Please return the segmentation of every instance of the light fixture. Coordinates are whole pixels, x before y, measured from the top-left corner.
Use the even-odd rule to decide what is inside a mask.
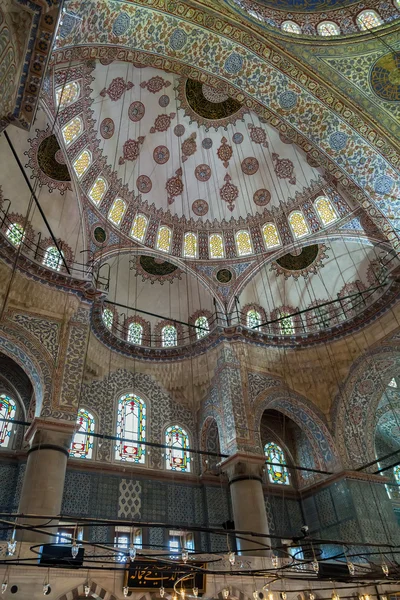
[[[186,595],[186,591],[185,588],[182,587],[180,591],[181,598],[184,600]]]
[[[222,595],[225,600],[227,600],[229,596],[229,590],[228,588],[224,588],[222,591]]]
[[[309,600],[315,600],[315,594],[312,592],[310,592],[309,595]]]
[[[129,588],[126,586],[124,586],[123,589],[123,594],[125,598],[127,597],[129,592]]]
[[[159,594],[161,598],[163,598],[165,594],[165,589],[162,585],[159,590]]]
[[[270,591],[268,595],[268,600],[274,600],[274,595],[272,591]]]
[[[49,583],[44,583],[43,586],[43,595],[48,595],[50,592],[50,587]]]
[[[172,600],[178,600],[178,598],[176,594],[175,593],[172,597]]]
[[[252,595],[253,595],[254,600],[259,600],[259,595],[257,590],[255,590]]]
[[[385,594],[381,595],[380,594],[380,599],[383,600],[388,600],[387,597],[387,595]]]
[[[135,560],[136,556],[136,549],[132,543],[131,543],[129,547],[129,553],[130,561],[133,562]]]
[[[79,552],[79,547],[76,543],[76,540],[74,540],[71,547],[71,554],[74,560],[76,558]]]
[[[355,574],[355,565],[350,561],[348,561],[347,564],[348,570],[351,576]]]
[[[383,572],[385,576],[388,576],[389,574],[389,568],[387,564],[383,562],[381,566]]]
[[[333,600],[340,600],[340,598],[335,589],[334,591],[333,589],[331,597],[332,599]]]
[[[317,573],[319,572],[319,564],[317,560],[313,560],[315,561],[312,561],[312,568],[316,574]]]
[[[13,556],[15,553],[17,542],[15,539],[15,530],[14,528],[11,539],[8,541],[7,548],[7,553],[9,556]]]
[[[6,591],[8,586],[8,582],[7,581],[3,581],[2,585],[1,586],[1,594],[3,595]]]
[[[278,568],[279,563],[278,558],[276,555],[273,555],[272,558],[272,564],[273,568]]]
[[[235,553],[231,551],[228,554],[228,559],[229,563],[233,566],[235,563]]]
[[[85,584],[84,589],[84,593],[86,597],[88,597],[90,593],[90,586],[87,584]]]
[[[283,600],[287,600],[287,593],[284,591],[283,590],[280,594],[281,599]]]
[[[183,562],[186,564],[188,560],[189,556],[189,554],[187,550],[183,550],[182,553],[181,557]]]
[[[194,587],[192,591],[194,596],[197,597],[198,597],[198,595],[199,591],[197,587]]]

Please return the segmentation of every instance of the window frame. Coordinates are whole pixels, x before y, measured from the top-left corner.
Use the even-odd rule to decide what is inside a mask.
[[[381,26],[385,23],[379,13],[376,10],[367,8],[359,12],[356,17],[356,22],[358,27],[360,31],[370,31],[376,28]],[[362,17],[367,13],[373,13],[376,18],[380,22],[372,27],[365,27],[361,22]]]
[[[167,465],[172,463],[169,461],[167,453],[169,448],[174,449],[173,445],[169,446],[167,442],[167,435],[168,431],[174,428],[180,428],[185,435],[187,439],[187,444],[186,448],[191,448],[191,434],[186,426],[180,425],[175,421],[171,423],[164,428],[164,442],[165,446],[164,467],[166,471],[174,473],[193,473],[192,464],[192,458],[191,453],[186,450],[185,445],[181,451],[178,447],[177,450],[182,453],[182,455],[186,454],[187,457],[183,456],[183,462],[189,466],[184,468],[176,468],[174,469]],[[172,459],[172,452],[169,453]]]
[[[209,233],[208,244],[210,258],[214,260],[220,260],[224,258],[225,258],[225,250],[224,237],[222,233],[220,232],[211,232],[213,233]],[[217,236],[220,237],[222,244],[222,256],[213,256],[211,246],[211,240],[213,236]]]
[[[169,253],[171,248],[173,234],[173,230],[169,227],[166,225],[161,224],[158,228],[157,232],[155,248],[159,251],[165,253]],[[160,233],[163,229],[169,231],[169,241],[168,248],[166,249],[160,248],[159,243]]]
[[[262,227],[261,226],[261,231],[265,248],[268,250],[280,247],[282,246],[282,244],[279,233],[276,223],[272,222],[273,221],[269,221],[265,223],[264,223]],[[264,233],[264,229],[269,225],[272,225],[275,229],[277,235],[278,241],[278,243],[273,245],[268,245],[266,239],[266,237]]]
[[[118,393],[115,403],[114,422],[114,428],[116,440],[113,449],[113,460],[118,464],[126,464],[141,467],[146,467],[148,460],[148,452],[146,444],[142,444],[148,440],[149,422],[149,400],[143,395],[141,390],[135,391],[129,390]],[[118,430],[119,426],[118,419],[119,404],[121,399],[128,396],[137,397],[142,403],[142,411],[144,408],[142,419],[144,422],[144,435],[142,432],[142,437],[137,436],[138,443],[134,443],[134,438],[126,434],[126,423],[124,423],[124,429],[119,437]],[[141,457],[137,460],[124,457],[123,458],[121,449],[124,443],[126,446],[130,441],[132,448],[136,447],[138,450],[141,445],[140,451]],[[139,421],[140,415],[137,415],[139,432]],[[121,439],[125,439],[125,442],[119,441]],[[126,417],[126,411],[124,414],[124,420]],[[116,456],[118,452],[120,456]]]
[[[235,244],[238,257],[243,257],[250,256],[254,253],[251,235],[249,230],[243,229],[241,229],[235,232]],[[237,237],[241,234],[246,234],[247,237],[248,235],[249,246],[250,244],[250,250],[246,252],[241,252],[239,246]]]
[[[313,205],[316,213],[323,228],[328,227],[334,223],[339,219],[339,217],[333,203],[332,202],[328,196],[324,195],[320,195],[313,201]],[[330,206],[335,217],[334,219],[327,223],[325,223],[318,208],[318,202],[321,200],[326,200]]]
[[[111,223],[116,227],[120,227],[124,219],[128,206],[127,202],[120,196],[116,196],[113,201],[108,212],[107,216],[107,220]],[[120,218],[118,222],[114,221],[111,217],[111,213],[117,201],[121,201],[123,203],[124,207]]]
[[[267,471],[268,483],[272,485],[291,486],[291,479],[285,450],[277,442],[271,439],[263,445],[263,453],[265,457],[268,462],[274,463],[267,454],[266,449],[267,446],[272,445],[278,449],[281,454],[283,460],[279,460],[276,464],[278,468],[278,472],[282,472],[285,478],[285,481],[274,481],[270,471],[274,465],[267,464]],[[280,466],[281,463],[285,466]]]
[[[311,233],[309,225],[303,212],[301,209],[295,209],[288,214],[287,220],[294,239],[297,240],[302,239],[306,237]],[[297,214],[301,215],[304,221],[307,230],[306,232],[301,234],[301,235],[296,234],[296,233],[293,226],[291,222],[291,216]]]
[[[89,444],[91,444],[91,448],[89,446],[90,456],[71,456],[72,446],[76,434],[79,434],[79,429],[76,430],[72,438],[69,453],[69,458],[75,460],[85,460],[83,461],[95,460],[95,453],[96,449],[95,442],[96,438],[90,434],[96,433],[96,425],[98,428],[98,419],[97,415],[93,414],[92,409],[88,409],[83,406],[79,406],[77,415],[76,424],[78,426],[78,420],[80,411],[85,411],[92,417],[93,423],[93,430],[85,435],[85,441],[89,436]]]
[[[4,439],[8,439],[7,444],[4,444],[4,442],[0,442],[0,451],[8,451],[14,449],[15,436],[17,432],[17,425],[14,421],[18,420],[19,414],[19,409],[20,409],[18,400],[10,393],[10,391],[2,387],[0,390],[0,399],[5,396],[7,398],[14,404],[13,410],[14,414],[10,419],[9,415],[8,417],[12,424],[9,424],[4,421],[0,422],[0,431],[2,430],[2,426],[4,426],[4,430],[6,434]],[[7,430],[7,425],[10,425],[8,429]]]
[[[327,20],[325,20],[320,22],[317,25],[317,32],[319,36],[324,37],[334,37],[342,34],[339,26],[336,22]],[[336,29],[336,33],[332,34],[328,33],[326,34],[320,33],[320,29],[325,25],[333,25]]]

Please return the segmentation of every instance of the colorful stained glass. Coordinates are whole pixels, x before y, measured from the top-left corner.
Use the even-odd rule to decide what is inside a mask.
[[[340,35],[340,29],[338,25],[336,23],[328,21],[322,21],[324,22],[320,22],[317,26],[317,31],[319,35],[324,36],[331,36]]]
[[[5,394],[0,394],[0,419],[5,419],[8,421],[0,421],[0,447],[6,448],[9,444],[12,431],[12,422],[15,418],[16,414],[16,404],[14,400]]]
[[[43,264],[48,267],[57,271],[59,271],[62,263],[61,255],[55,246],[52,246],[47,248],[44,255]]]
[[[80,85],[76,82],[70,82],[64,86],[58,87],[55,92],[56,98],[56,103],[61,109],[73,103],[78,99],[80,92]]]
[[[184,238],[184,256],[190,258],[196,258],[197,254],[197,237],[195,233],[191,232],[186,232]]]
[[[214,234],[210,235],[209,240],[210,254],[211,258],[223,258],[224,256],[224,247],[222,235],[218,234]]]
[[[78,136],[82,133],[83,129],[83,124],[82,119],[78,115],[67,124],[63,127],[62,132],[64,140],[67,146],[77,139]]]
[[[267,248],[271,248],[276,247],[281,245],[277,229],[274,223],[268,223],[263,226],[262,230],[265,244]]]
[[[273,442],[268,442],[264,447],[264,453],[267,459],[267,462],[272,463],[267,465],[267,469],[270,482],[285,485],[289,485],[289,474],[287,469],[285,456],[283,451],[278,445]]]
[[[107,328],[111,330],[112,328],[114,316],[112,310],[108,309],[109,308],[104,308],[102,314],[102,318],[104,323]]]
[[[143,242],[147,226],[148,220],[146,216],[142,214],[137,213],[133,222],[131,233],[131,236],[138,241]]]
[[[127,336],[128,342],[138,345],[141,345],[142,341],[143,333],[143,326],[139,323],[135,322],[131,322],[128,327],[128,334]]]
[[[196,329],[196,333],[197,339],[200,339],[206,336],[209,332],[209,325],[208,320],[206,316],[202,315],[197,318],[195,322],[195,326],[197,327],[201,327],[201,329]]]
[[[168,252],[170,248],[172,234],[171,230],[167,227],[165,226],[161,226],[158,231],[157,240],[157,249],[158,249],[164,252]]]
[[[397,484],[400,484],[400,465],[396,465],[393,470],[394,473],[394,477]]]
[[[70,457],[91,459],[93,454],[94,438],[92,434],[95,430],[95,420],[92,414],[82,407],[78,412],[77,421],[77,425],[78,427],[72,441],[70,451]]]
[[[363,10],[357,17],[357,24],[361,30],[367,30],[372,29],[381,25],[382,25],[383,21],[382,20],[376,11],[372,10]]]
[[[132,393],[122,395],[118,402],[116,436],[121,439],[115,447],[115,457],[119,460],[143,464],[145,461],[146,447],[143,443],[146,438],[146,404],[140,397]]]
[[[161,334],[162,346],[165,347],[172,347],[177,346],[177,331],[175,326],[171,325],[167,325],[162,328]]]
[[[250,235],[248,231],[242,230],[235,234],[236,243],[238,254],[239,256],[243,256],[251,254],[253,253]]]
[[[105,194],[107,190],[107,184],[106,180],[102,177],[98,177],[92,186],[89,192],[89,197],[95,205],[99,205]]]
[[[330,201],[327,197],[322,196],[317,198],[314,204],[317,212],[320,218],[323,225],[326,226],[337,220],[337,216],[333,207]]]
[[[292,21],[286,21],[281,24],[281,27],[283,31],[295,34],[300,34],[301,30],[300,26],[296,23]]]
[[[91,155],[89,151],[84,149],[75,161],[74,160],[73,167],[76,173],[79,178],[82,177],[89,167],[91,163]]]
[[[303,213],[300,211],[294,211],[289,215],[288,219],[293,232],[295,238],[300,238],[305,236],[309,234],[309,229],[305,220]]]
[[[190,472],[190,464],[191,460],[189,452],[187,450],[189,447],[189,439],[188,435],[184,429],[178,425],[168,427],[165,434],[167,448],[166,451],[166,468],[169,470],[184,472]]]
[[[261,324],[261,316],[259,312],[254,309],[250,309],[247,313],[246,318],[246,323],[247,327],[252,328],[258,328]]]
[[[21,243],[23,241],[24,235],[24,231],[22,226],[18,223],[12,223],[14,224],[10,224],[6,232],[6,235],[13,245],[18,247]]]
[[[281,333],[284,335],[294,335],[295,333],[294,322],[293,317],[289,315],[286,313],[281,313],[280,315],[281,321],[279,321],[280,325]]]
[[[126,202],[120,198],[116,198],[113,203],[111,207],[108,215],[108,219],[117,226],[121,224],[123,218],[127,207]]]
[[[392,378],[388,385],[391,387],[396,388],[398,387],[395,378]]]

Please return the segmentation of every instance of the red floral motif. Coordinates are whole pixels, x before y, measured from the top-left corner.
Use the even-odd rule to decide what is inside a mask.
[[[294,172],[294,166],[291,160],[287,159],[279,159],[279,155],[273,152],[272,158],[274,165],[274,170],[277,177],[284,179],[289,179],[289,183],[294,184],[296,183],[296,178]]]
[[[193,212],[198,216],[203,216],[207,214],[209,207],[207,201],[202,199],[198,199],[193,202],[192,207]]]
[[[231,177],[227,173],[224,178],[225,183],[220,190],[220,195],[221,199],[227,203],[229,211],[233,211],[235,207],[234,201],[236,200],[239,194],[238,188],[233,184],[231,182]]]
[[[250,129],[250,137],[253,142],[257,144],[261,144],[263,147],[268,148],[269,146],[267,139],[267,135],[265,130],[263,128],[255,126],[252,124],[248,124],[248,128]]]
[[[137,140],[130,139],[125,142],[123,148],[123,155],[119,159],[119,165],[123,165],[127,161],[133,161],[137,159],[139,155],[140,151],[140,146],[143,142],[145,138],[144,136],[140,136]]]
[[[153,127],[151,127],[150,132],[150,133],[161,132],[165,131],[170,127],[171,123],[171,121],[175,118],[176,114],[174,113],[170,113],[170,115],[165,114],[157,116],[154,123]]]
[[[141,88],[147,88],[149,92],[153,93],[153,94],[158,92],[162,90],[163,87],[167,87],[171,85],[171,82],[163,79],[163,78],[159,76],[155,76],[150,79],[150,80],[142,82],[140,85]]]
[[[130,90],[135,85],[131,82],[126,82],[122,77],[114,78],[108,88],[104,88],[100,93],[101,96],[104,97],[108,95],[112,101],[116,101],[121,98],[125,91]]]
[[[168,179],[166,183],[166,189],[168,193],[167,201],[168,199],[168,204],[173,204],[175,196],[178,196],[182,194],[184,187],[182,180],[182,170],[180,167],[175,173],[175,175]]]
[[[136,184],[138,189],[140,193],[147,193],[151,191],[152,187],[152,182],[150,178],[148,176],[144,175],[140,175],[137,179]]]
[[[137,122],[141,120],[143,117],[145,113],[145,107],[142,102],[138,101],[134,101],[129,107],[128,112],[129,119],[133,121],[133,122]]]
[[[185,128],[184,125],[180,124],[179,124],[175,126],[174,131],[174,132],[177,137],[181,137],[185,132]]]
[[[208,165],[204,164],[203,164],[196,166],[195,173],[195,177],[200,181],[205,182],[209,180],[211,176],[211,169]]]
[[[217,153],[218,158],[222,161],[225,168],[228,168],[229,164],[229,161],[232,156],[233,152],[232,147],[227,143],[227,139],[224,137],[222,137],[221,142],[221,146],[218,148]]]
[[[270,192],[266,189],[259,189],[254,193],[253,198],[254,203],[258,206],[263,206],[267,205],[270,201],[271,200],[271,196]]]
[[[195,131],[181,144],[182,156],[182,161],[184,162],[192,155],[196,152],[197,148],[196,139],[197,135]]]
[[[115,130],[115,126],[113,120],[110,118],[105,118],[102,122],[100,126],[100,132],[101,136],[105,139],[110,139],[113,135]]]
[[[170,157],[170,153],[168,148],[165,146],[161,145],[156,147],[153,152],[153,157],[156,163],[159,164],[164,164],[168,161]]]
[[[257,159],[253,157],[247,157],[242,161],[241,166],[242,172],[247,175],[251,175],[255,174],[258,170],[259,168],[259,164]]]

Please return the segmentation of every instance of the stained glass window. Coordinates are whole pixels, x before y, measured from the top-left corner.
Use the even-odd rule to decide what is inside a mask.
[[[78,115],[67,124],[63,127],[62,132],[64,140],[67,146],[77,139],[78,136],[82,133],[83,129],[83,124],[82,119]]]
[[[391,387],[396,388],[398,387],[395,378],[392,378],[388,385]]]
[[[78,427],[72,441],[70,451],[70,456],[76,458],[84,458],[91,459],[93,454],[94,439],[92,434],[95,430],[95,420],[92,414],[82,407],[78,412],[77,421],[77,425]]]
[[[244,230],[237,232],[235,236],[237,249],[239,256],[243,256],[248,255],[252,253],[252,246],[249,232]]]
[[[8,419],[8,422],[4,421],[0,421],[0,447],[6,448],[9,444],[12,431],[12,422],[15,418],[16,414],[16,404],[14,400],[5,394],[0,394],[0,419]]]
[[[70,82],[64,86],[58,87],[55,92],[56,96],[56,103],[60,108],[64,108],[77,100],[79,96],[80,92],[80,85],[76,82]]]
[[[282,30],[286,32],[297,34],[301,34],[301,29],[299,25],[296,23],[292,21],[286,21],[281,24],[281,26]]]
[[[329,310],[327,306],[317,306],[314,311],[315,315],[315,322],[318,328],[321,330],[325,329],[330,327],[330,314]]]
[[[184,256],[187,257],[192,258],[196,258],[197,254],[197,237],[195,233],[191,232],[186,232],[184,238]]]
[[[315,202],[315,207],[323,225],[326,226],[338,219],[333,207],[330,201],[327,197],[322,196],[317,198]]]
[[[24,231],[22,226],[18,223],[12,223],[14,224],[10,224],[6,232],[6,234],[8,238],[14,246],[19,246],[23,240],[24,236]]]
[[[259,312],[254,309],[249,309],[246,316],[246,321],[247,327],[252,328],[258,328],[261,324],[261,316]]]
[[[400,465],[396,465],[393,470],[394,473],[394,477],[397,484],[400,484]]]
[[[178,425],[172,425],[166,431],[166,443],[167,447],[166,452],[166,468],[169,470],[184,472],[190,472],[190,463],[191,461],[189,452],[187,450],[189,447],[189,439],[188,435],[184,429]]]
[[[164,252],[168,252],[170,248],[171,239],[172,235],[171,236],[171,231],[168,227],[164,226],[161,226],[158,231],[157,240],[157,249],[158,249]]]
[[[331,36],[340,35],[340,29],[338,25],[336,23],[328,21],[322,21],[324,22],[320,22],[317,26],[317,31],[319,35],[324,36]]]
[[[280,484],[289,485],[289,474],[287,469],[285,456],[283,450],[278,445],[273,442],[268,442],[263,449],[268,462],[273,463],[267,465],[267,469],[270,482]]]
[[[171,325],[167,325],[162,328],[161,334],[162,344],[163,347],[172,347],[177,346],[177,331],[175,326]]]
[[[300,238],[310,233],[302,211],[294,211],[289,215],[288,219],[293,232],[295,238]]]
[[[195,322],[195,326],[197,327],[201,327],[203,329],[196,329],[196,333],[197,339],[200,339],[204,337],[208,334],[209,330],[209,325],[208,320],[206,316],[202,315],[197,318]]]
[[[218,234],[211,234],[209,240],[210,254],[211,258],[223,258],[224,256],[224,248],[222,235]]]
[[[84,149],[75,161],[74,160],[73,167],[78,177],[82,177],[89,167],[91,163],[91,155],[89,151]]]
[[[146,437],[146,404],[139,396],[131,393],[122,395],[118,402],[116,435],[120,440],[115,448],[115,457],[119,460],[143,464],[145,461],[146,448],[144,444]]]
[[[281,321],[279,321],[280,325],[281,333],[284,335],[294,335],[295,333],[294,322],[293,317],[289,315],[286,313],[281,313],[280,315]]]
[[[368,30],[377,27],[383,23],[382,19],[380,17],[376,11],[372,10],[363,10],[357,17],[357,24],[361,30]]]
[[[48,267],[55,270],[59,271],[62,263],[62,259],[59,252],[55,246],[52,246],[47,248],[44,255],[43,264]]]
[[[134,219],[131,232],[131,236],[138,241],[143,242],[147,226],[148,220],[146,216],[142,214],[137,213]]]
[[[99,205],[105,194],[107,189],[107,184],[106,180],[102,177],[98,177],[92,186],[89,192],[89,197],[95,205]]]
[[[117,226],[121,224],[123,218],[127,207],[126,202],[120,198],[116,198],[113,203],[111,207],[108,215],[108,219]]]
[[[142,341],[143,333],[143,326],[139,323],[135,322],[131,322],[128,327],[128,337],[127,335],[128,342],[138,345],[141,345]]]
[[[265,244],[267,248],[271,248],[275,247],[280,246],[280,241],[278,233],[276,226],[272,223],[268,223],[263,226],[262,230]]]
[[[104,308],[102,314],[102,318],[104,323],[107,328],[111,330],[112,328],[114,316],[112,310],[108,309],[109,308]]]

